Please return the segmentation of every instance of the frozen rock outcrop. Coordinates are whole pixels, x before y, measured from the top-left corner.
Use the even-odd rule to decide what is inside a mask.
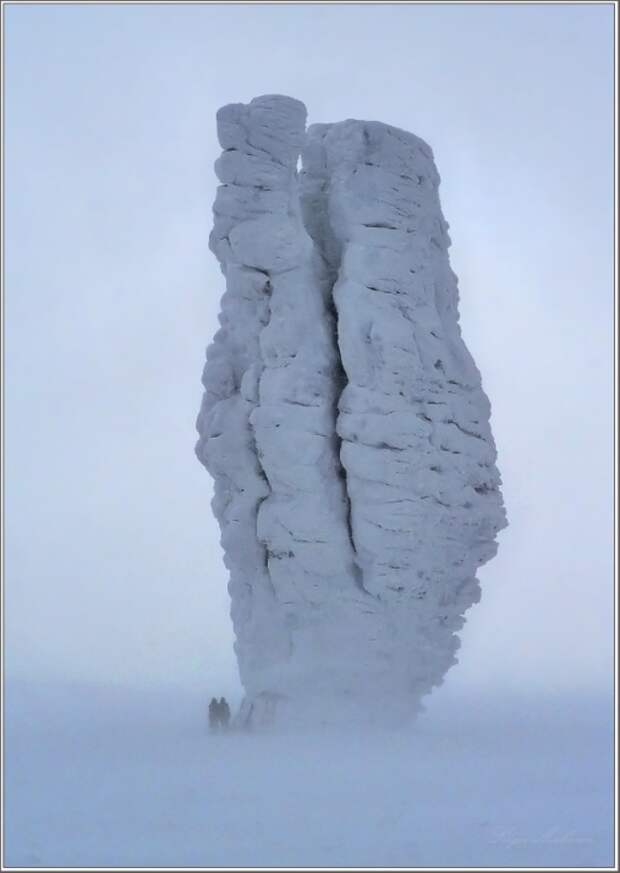
[[[221,527],[241,678],[247,694],[240,718],[257,724],[277,714],[282,721],[346,721],[361,716],[395,722],[412,713],[454,662],[464,612],[480,598],[476,570],[496,552],[495,535],[505,524],[487,400],[476,367],[460,336],[456,279],[447,259],[449,240],[438,197],[439,180],[430,148],[416,136],[377,122],[348,121],[305,128],[305,107],[289,97],[265,96],[244,105],[226,106],[218,114],[218,135],[224,151],[215,168],[220,179],[211,244],[226,277],[219,331],[207,352],[197,454],[215,479],[214,511]]]

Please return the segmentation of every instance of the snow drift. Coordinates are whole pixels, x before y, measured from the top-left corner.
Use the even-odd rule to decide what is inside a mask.
[[[283,96],[265,96],[218,111],[218,135],[223,151],[215,166],[219,180],[210,245],[226,278],[219,329],[207,352],[197,454],[215,481],[213,509],[221,528],[241,679],[247,694],[239,716],[242,722],[346,722],[354,717],[393,723],[415,714],[422,700],[455,662],[464,612],[481,597],[475,572],[496,553],[496,533],[506,525],[490,423],[490,406],[459,328],[457,282],[448,260],[449,236],[438,198],[439,178],[429,146],[416,136],[379,122],[349,121],[305,127],[306,109],[299,101]]]

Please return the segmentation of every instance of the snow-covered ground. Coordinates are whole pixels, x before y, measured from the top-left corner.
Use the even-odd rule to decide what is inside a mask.
[[[161,688],[148,691],[89,685],[7,683],[5,691],[5,864],[11,866],[516,866],[612,866],[612,704],[600,698],[464,696],[444,687],[428,701],[428,708],[411,732],[335,733],[209,736],[205,729],[206,700],[198,693]]]

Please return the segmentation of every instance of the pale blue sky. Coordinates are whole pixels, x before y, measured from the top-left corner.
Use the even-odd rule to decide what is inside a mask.
[[[554,690],[610,688],[612,660],[613,5],[235,6],[4,6],[6,43],[6,665],[10,675],[197,686],[235,694],[237,685],[224,568],[210,506],[211,482],[193,455],[204,348],[214,332],[223,280],[207,245],[216,180],[211,166],[218,155],[214,113],[224,102],[244,102],[261,93],[285,93],[305,101],[311,122],[356,118],[377,119],[411,130],[431,143],[442,178],[441,197],[453,240],[452,265],[460,279],[462,328],[490,396],[510,527],[501,536],[499,556],[482,570],[483,601],[469,613],[459,665],[446,680],[455,687]]]

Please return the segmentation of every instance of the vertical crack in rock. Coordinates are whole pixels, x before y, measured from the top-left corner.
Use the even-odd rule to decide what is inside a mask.
[[[333,290],[339,275],[342,248],[330,226],[328,207],[329,181],[325,152],[320,138],[308,135],[301,157],[300,190],[301,212],[305,228],[313,241],[324,265],[327,300],[326,306],[336,354],[335,373],[335,395],[333,407],[333,429],[338,467],[338,474],[342,480],[344,498],[346,505],[346,522],[347,532],[353,555],[353,573],[356,586],[367,596],[379,599],[365,588],[362,569],[357,558],[352,518],[352,508],[347,479],[347,471],[341,460],[342,439],[336,426],[340,401],[347,379],[340,355],[338,337],[338,315],[333,299]],[[313,130],[322,134],[327,132],[329,125],[314,125]]]
[[[465,611],[480,598],[476,570],[496,553],[495,534],[506,525],[495,448],[489,425],[490,408],[477,369],[460,336],[457,281],[449,265],[447,226],[439,206],[437,173],[430,148],[416,136],[378,122],[349,121],[305,128],[305,107],[289,97],[269,96],[219,110],[217,131],[224,151],[215,167],[220,178],[211,245],[227,278],[219,330],[207,354],[197,454],[215,478],[214,511],[221,526],[241,675],[247,696],[242,712],[258,720],[272,717],[297,722],[370,718],[398,721],[414,711],[454,662]],[[300,149],[303,169],[297,176]]]
[[[266,544],[259,538],[258,519],[261,505],[271,491],[271,485],[266,471],[262,463],[262,456],[257,443],[256,436],[252,421],[252,411],[248,416],[248,424],[252,450],[255,456],[260,474],[265,483],[265,494],[257,500],[255,532],[257,542],[263,547],[265,575],[275,600],[276,590],[270,573],[269,560],[269,553]],[[258,400],[258,387],[264,367],[259,356],[252,378],[252,410],[256,407]],[[265,297],[265,316],[259,324],[267,326],[271,319],[271,309],[269,301],[271,294],[271,279],[268,272],[264,272],[266,279],[263,289]],[[259,346],[261,332],[259,329]],[[262,269],[258,271],[259,273],[263,273]]]

